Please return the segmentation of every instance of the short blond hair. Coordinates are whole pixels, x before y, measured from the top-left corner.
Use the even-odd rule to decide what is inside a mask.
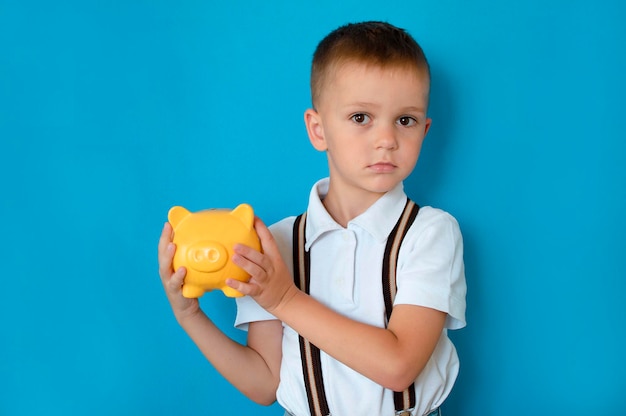
[[[359,23],[353,23],[342,26],[331,32],[318,44],[313,57],[310,82],[311,96],[313,107],[318,103],[326,79],[335,69],[348,62],[355,62],[383,68],[393,66],[412,68],[424,74],[430,83],[430,70],[428,62],[422,49],[412,36],[404,30],[384,22],[370,21]]]

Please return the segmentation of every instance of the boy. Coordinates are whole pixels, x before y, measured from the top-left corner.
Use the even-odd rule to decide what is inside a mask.
[[[258,218],[255,223],[264,253],[236,244],[233,261],[252,276],[249,282],[228,281],[228,285],[248,296],[238,299],[237,326],[248,330],[247,347],[227,338],[198,307],[198,302],[180,296],[185,270],[172,271],[172,228],[166,222],[159,244],[160,274],[176,318],[214,367],[250,399],[265,405],[278,400],[289,415],[439,415],[438,409],[452,389],[459,367],[456,350],[447,336],[447,330],[465,326],[465,285],[461,235],[456,221],[449,214],[431,207],[413,207],[413,224],[403,224],[408,201],[401,184],[414,168],[431,121],[427,116],[430,81],[429,66],[419,45],[404,31],[386,23],[367,22],[342,26],[327,36],[317,47],[313,60],[311,82],[313,107],[303,115],[312,147],[327,154],[330,177],[317,182],[311,192],[306,217],[288,217],[268,229]],[[402,243],[387,245],[398,226],[406,229]],[[390,281],[394,289],[385,289]]]

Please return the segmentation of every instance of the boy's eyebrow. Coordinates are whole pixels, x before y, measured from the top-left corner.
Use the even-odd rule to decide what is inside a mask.
[[[380,107],[380,105],[375,103],[360,101],[358,102],[351,102],[346,104],[346,107]]]
[[[354,102],[346,105],[346,107],[350,108],[353,107],[371,107],[378,108],[382,107],[379,104],[367,102]],[[426,113],[426,109],[425,107],[415,106],[409,106],[401,108],[401,111],[412,112]]]
[[[422,107],[412,106],[408,107],[407,107],[403,110],[415,112],[426,113],[426,109]]]

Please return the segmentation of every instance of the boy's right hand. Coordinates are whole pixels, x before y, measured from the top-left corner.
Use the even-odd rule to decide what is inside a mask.
[[[186,271],[185,267],[181,267],[174,271],[172,263],[176,248],[172,241],[174,233],[171,223],[165,222],[159,241],[158,248],[158,254],[159,272],[163,286],[175,316],[179,323],[187,317],[199,312],[199,304],[198,299],[191,299],[183,297],[182,292],[182,287]]]

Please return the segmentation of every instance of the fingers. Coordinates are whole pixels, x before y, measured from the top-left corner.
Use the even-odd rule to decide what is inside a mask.
[[[233,259],[234,262],[239,265],[240,258],[242,257],[254,263],[260,264],[263,260],[265,256],[260,252],[253,248],[243,244],[235,244],[233,247],[234,254]]]
[[[237,244],[234,248],[235,253],[232,258],[233,263],[237,265],[252,277],[257,280],[264,280],[268,272],[272,271],[272,266],[271,261],[261,253],[245,245]]]
[[[272,255],[276,253],[276,244],[273,236],[267,226],[263,222],[259,217],[255,217],[255,221],[254,226],[261,243],[264,252]]]
[[[159,239],[158,251],[159,259],[159,271],[160,271],[169,267],[167,264],[168,257],[170,265],[176,249],[172,247],[172,239],[174,232],[169,222],[166,222],[163,226],[163,231],[161,231],[161,236]]]
[[[237,244],[233,247],[234,251],[233,262],[248,273],[255,280],[262,281],[275,270],[274,264],[282,259],[273,236],[270,231],[265,225],[260,218],[256,217],[254,225],[261,243],[262,250],[260,251],[242,244]]]
[[[158,244],[158,255],[159,273],[164,282],[170,279],[173,272],[172,263],[176,248],[172,242],[173,230],[170,224],[167,221],[164,225]]]
[[[163,285],[167,292],[177,293],[182,291],[182,287],[186,273],[186,267],[180,267],[175,271],[173,270],[172,261],[176,248],[173,243],[169,242],[166,246],[164,252],[160,253],[159,258],[159,272]]]
[[[175,245],[172,243],[168,243],[167,247],[163,253],[160,253],[158,261],[159,263],[159,273],[162,278],[169,278],[173,271],[172,265],[172,261],[174,256],[175,250]]]
[[[170,290],[181,291],[182,287],[186,273],[185,267],[179,267],[171,276],[167,284]]]
[[[159,241],[158,245],[158,249],[159,257],[164,253],[166,249],[168,244],[172,241],[173,235],[173,229],[170,223],[165,221]]]
[[[248,295],[253,296],[257,293],[255,286],[249,283],[242,282],[235,279],[230,278],[225,281],[226,285],[238,291],[244,295]]]

